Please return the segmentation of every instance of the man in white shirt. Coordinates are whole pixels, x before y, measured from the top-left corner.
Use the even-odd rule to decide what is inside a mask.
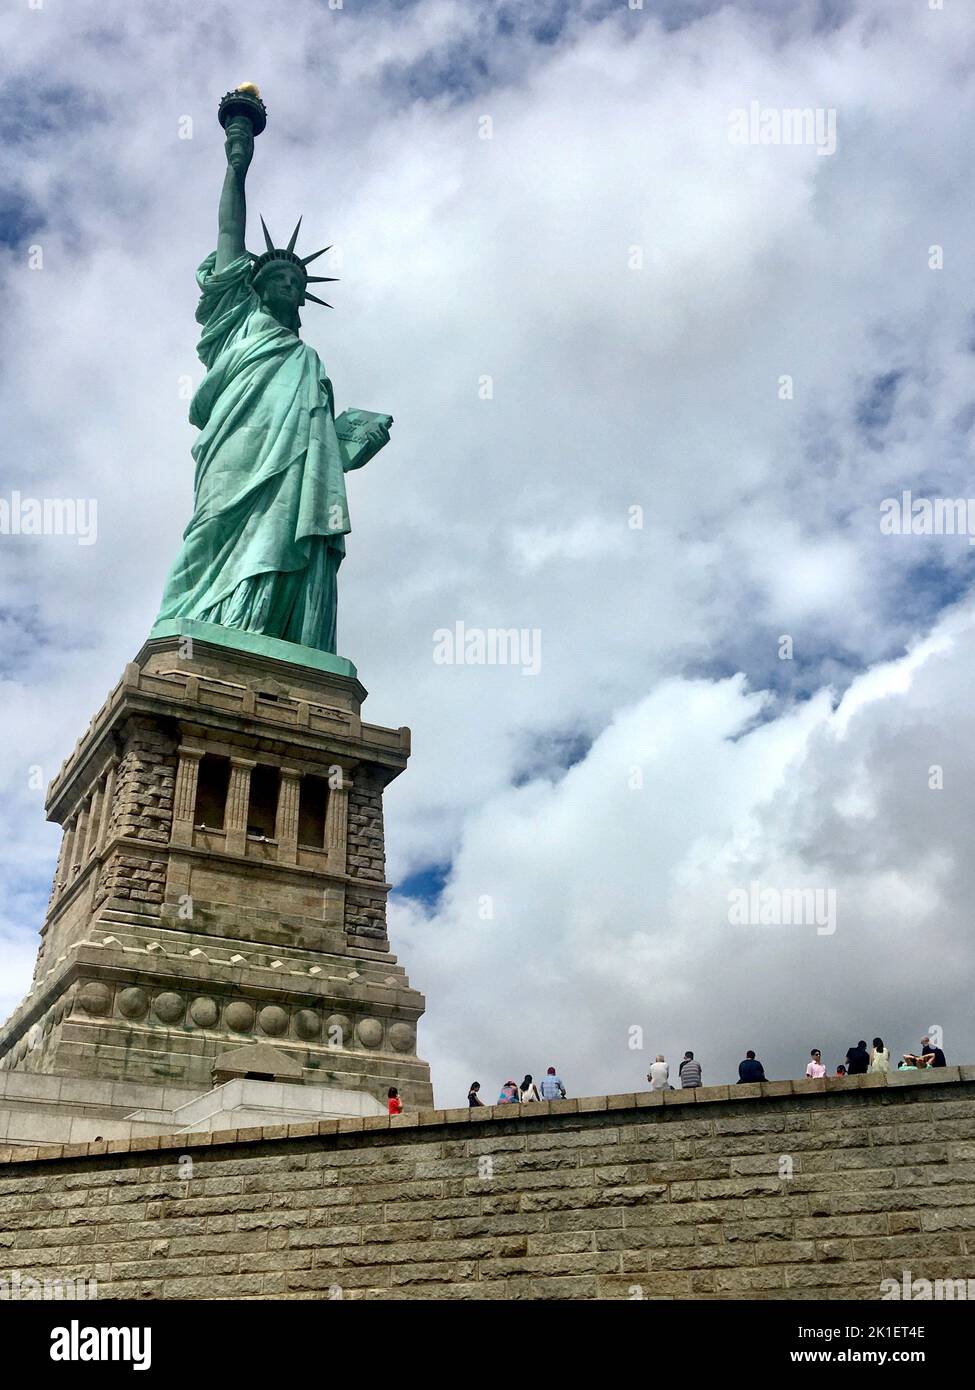
[[[658,1054],[655,1060],[651,1065],[647,1078],[650,1083],[650,1091],[656,1091],[669,1089],[669,1068],[662,1054]]]
[[[806,1077],[815,1078],[820,1078],[826,1076],[826,1068],[821,1059],[821,1053],[819,1049],[812,1049],[811,1054],[811,1060],[807,1066],[805,1073]]]

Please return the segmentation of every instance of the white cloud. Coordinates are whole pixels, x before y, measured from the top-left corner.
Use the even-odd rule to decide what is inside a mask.
[[[665,682],[647,699],[621,712],[584,759],[561,778],[500,792],[468,817],[450,881],[436,913],[399,910],[394,920],[414,974],[426,984],[442,1099],[460,1102],[472,1075],[494,1079],[556,1062],[579,1091],[632,1089],[658,1049],[672,1058],[693,1047],[712,1081],[732,1079],[747,1047],[758,1049],[770,1075],[799,1075],[810,1047],[820,1045],[833,1066],[859,1037],[881,1034],[900,1052],[912,1047],[928,1027],[939,1024],[954,1057],[970,1057],[975,1038],[970,1017],[971,791],[964,785],[975,729],[966,692],[975,674],[975,605],[947,616],[931,640],[896,665],[903,680],[856,680],[837,710],[825,696],[755,727],[762,701],[740,682]],[[779,889],[818,888],[836,893],[836,933],[818,933],[814,925],[740,926],[729,923],[729,893],[754,882]],[[874,802],[868,825],[848,791],[864,782]],[[945,790],[928,789],[928,766],[936,758],[946,769]],[[645,1050],[630,1050],[633,1026],[644,1029]],[[940,690],[938,728],[931,727],[930,696]],[[495,904],[493,920],[479,920],[485,896]],[[643,769],[642,786],[633,786],[632,768]]]

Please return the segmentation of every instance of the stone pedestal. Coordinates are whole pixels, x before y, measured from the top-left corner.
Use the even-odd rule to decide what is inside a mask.
[[[0,1069],[208,1090],[215,1058],[244,1043],[259,1042],[284,1051],[301,1069],[302,1083],[364,1092],[382,1101],[393,1084],[408,1105],[432,1105],[429,1068],[416,1054],[416,1026],[424,1007],[387,941],[382,795],[385,786],[407,766],[410,731],[369,725],[359,715],[366,694],[349,663],[331,657],[332,670],[282,658],[305,650],[276,642],[273,653],[231,647],[233,634],[191,623],[191,631],[153,635],[130,665],[50,786],[46,812],[65,832],[31,992],[0,1032]]]

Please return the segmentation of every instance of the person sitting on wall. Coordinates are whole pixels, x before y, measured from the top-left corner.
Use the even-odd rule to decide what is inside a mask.
[[[931,1044],[929,1037],[925,1036],[922,1040],[922,1054],[926,1066],[931,1067],[944,1067],[947,1065],[945,1055],[942,1049]]]
[[[693,1051],[686,1051],[684,1057],[679,1066],[678,1073],[682,1088],[695,1088],[702,1085],[702,1068],[700,1062],[695,1059]]]
[[[547,1068],[547,1073],[540,1084],[540,1089],[542,1100],[549,1101],[566,1098],[566,1090],[553,1065]]]
[[[756,1059],[756,1053],[752,1050],[747,1050],[745,1059],[739,1065],[739,1072],[738,1083],[743,1084],[762,1082],[767,1080],[762,1063]]]
[[[390,1116],[398,1115],[402,1113],[402,1103],[399,1097],[397,1088],[391,1086],[388,1091],[388,1112]]]
[[[539,1102],[541,1098],[537,1087],[534,1082],[531,1074],[526,1074],[519,1091],[519,1098],[521,1103]]]
[[[647,1077],[651,1091],[674,1089],[669,1085],[669,1067],[663,1054],[657,1054],[655,1060],[651,1065]]]
[[[468,1104],[470,1108],[483,1107],[485,1103],[479,1098],[480,1083],[477,1081],[473,1081],[469,1089],[468,1096]]]

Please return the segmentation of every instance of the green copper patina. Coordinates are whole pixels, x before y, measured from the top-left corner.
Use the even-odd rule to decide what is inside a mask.
[[[259,257],[245,250],[245,178],[266,116],[256,89],[247,83],[220,103],[228,166],[220,199],[217,247],[196,271],[202,295],[196,316],[203,328],[197,350],[207,372],[190,405],[190,420],[201,432],[191,452],[196,463],[194,511],[166,585],[154,635],[169,635],[183,627],[235,630],[328,653],[336,651],[337,574],[350,526],[344,473],[364,466],[388,441],[392,417],[350,410],[335,420],[331,382],[316,351],[300,340],[299,308],[308,300],[324,304],[307,290],[308,283],[331,277],[309,276],[305,266],[324,251],[302,258],[295,251],[298,226],[285,249],[275,247],[262,218],[266,249]]]

